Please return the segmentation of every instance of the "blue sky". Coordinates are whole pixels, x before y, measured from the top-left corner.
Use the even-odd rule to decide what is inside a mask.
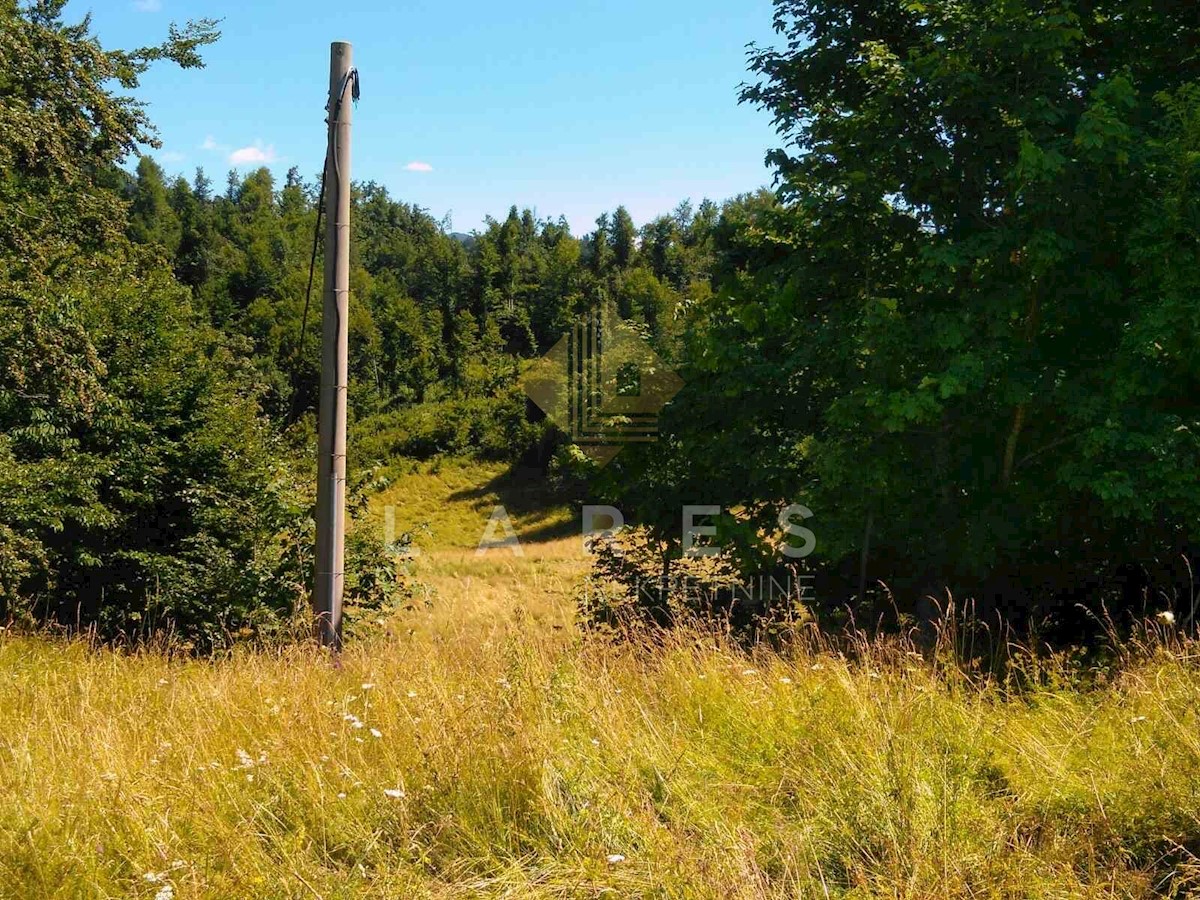
[[[66,11],[71,20],[91,10],[95,31],[109,48],[156,43],[171,22],[203,17],[221,18],[222,40],[206,52],[207,68],[188,72],[163,64],[145,76],[142,92],[165,145],[156,156],[168,171],[191,174],[197,164],[220,186],[233,160],[246,169],[265,162],[281,177],[292,164],[314,178],[323,161],[323,120],[330,40],[351,41],[362,80],[362,99],[355,111],[353,177],[377,180],[399,198],[423,206],[438,218],[448,213],[459,232],[480,227],[486,215],[503,218],[512,203],[535,208],[540,217],[566,215],[576,233],[588,232],[599,214],[624,202],[639,224],[687,199],[721,199],[771,183],[762,158],[776,140],[766,113],[736,104],[737,87],[746,78],[745,43],[773,41],[771,0],[626,0],[502,3],[473,0],[410,0],[404,3],[285,0],[72,0]]]

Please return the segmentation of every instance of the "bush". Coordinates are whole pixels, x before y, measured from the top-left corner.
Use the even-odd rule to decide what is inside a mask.
[[[381,461],[396,456],[426,459],[439,455],[477,455],[486,459],[501,461],[517,460],[538,443],[543,426],[527,422],[525,414],[525,399],[514,389],[498,396],[459,398],[424,403],[365,419],[356,428],[356,447],[351,450],[360,461]]]
[[[409,532],[398,535],[381,534],[379,529],[371,526],[365,515],[371,495],[387,486],[387,481],[379,475],[379,466],[368,469],[351,483],[348,499],[348,514],[354,522],[346,535],[346,579],[344,597],[344,630],[350,638],[364,637],[386,627],[388,618],[402,610],[410,611],[416,608],[419,597],[419,587],[412,579],[407,565],[414,536]]]
[[[582,623],[586,626],[618,629],[627,636],[644,628],[660,628],[701,621],[722,623],[730,633],[751,642],[773,638],[809,615],[795,570],[746,578],[737,571],[736,560],[727,555],[708,557],[676,557],[671,542],[656,539],[647,528],[637,528],[624,532],[617,538],[593,542],[594,565],[577,599]]]
[[[295,609],[298,588],[306,579],[282,538],[290,524],[304,513],[294,472],[278,437],[260,414],[251,374],[218,333],[197,323],[184,292],[166,275],[146,274],[130,259],[107,259],[103,275],[91,274],[51,290],[9,290],[0,296],[0,508],[0,595],[10,616],[96,629],[103,638],[131,637],[165,629],[201,650],[223,642],[234,632],[272,627]]]

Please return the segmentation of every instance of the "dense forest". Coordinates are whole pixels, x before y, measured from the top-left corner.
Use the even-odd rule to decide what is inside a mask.
[[[351,411],[361,429],[396,443],[367,440],[366,460],[373,451],[422,456],[438,453],[478,452],[501,458],[521,457],[534,440],[518,381],[522,362],[550,350],[578,316],[602,303],[609,304],[668,356],[678,344],[682,312],[711,295],[713,274],[737,241],[728,222],[743,211],[773,202],[767,193],[731,201],[721,208],[709,200],[694,208],[690,202],[638,229],[624,206],[600,217],[590,235],[574,237],[564,219],[539,221],[529,209],[512,208],[503,222],[489,219],[485,230],[466,235],[453,233],[424,210],[390,197],[385,187],[370,182],[354,186],[351,286],[355,299],[350,326],[352,393]],[[168,179],[150,156],[144,156],[132,177],[120,172],[118,189],[129,205],[128,240],[158,255],[191,294],[193,309],[212,327],[240,340],[241,354],[257,369],[264,411],[282,425],[292,423],[316,407],[321,304],[309,302],[308,278],[314,262],[318,295],[321,255],[312,258],[319,189],[293,168],[280,187],[265,167],[244,176],[230,170],[224,191],[217,194],[202,169],[191,179]]]
[[[782,49],[753,48],[742,99],[772,112],[782,145],[768,154],[776,186],[721,203],[685,203],[639,228],[620,205],[585,236],[518,207],[467,236],[371,182],[354,186],[350,371],[354,471],[397,458],[473,454],[540,465],[584,497],[616,503],[654,546],[644,574],[665,573],[680,554],[680,507],[720,503],[716,527],[730,567],[747,574],[779,568],[778,510],[798,501],[812,509],[823,604],[905,616],[948,589],[1014,621],[1076,627],[1075,609],[1140,609],[1156,591],[1188,591],[1200,503],[1200,354],[1200,22],[1186,6],[1137,2],[1032,4],[775,0]],[[306,600],[321,285],[308,303],[319,186],[294,168],[279,185],[268,170],[169,178],[153,159],[154,129],[130,91],[152,63],[198,67],[216,24],[198,21],[141,51],[103,51],[87,26],[64,23],[60,0],[1,1],[0,22],[0,615],[96,627],[109,636],[169,627],[204,646],[275,627]],[[658,442],[629,448],[602,471],[589,466],[524,398],[521,371],[597,304],[611,304],[680,374],[687,386],[664,412]],[[352,588],[382,603],[378,560],[363,547]],[[658,622],[675,599],[666,591],[630,600]]]

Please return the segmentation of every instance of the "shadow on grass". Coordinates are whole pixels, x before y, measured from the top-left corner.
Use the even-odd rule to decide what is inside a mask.
[[[554,488],[548,481],[543,470],[531,467],[516,466],[475,487],[456,491],[449,496],[448,502],[468,502],[487,516],[495,502],[503,506],[516,528],[522,542],[537,543],[548,542],[572,536],[578,532],[579,525],[574,514],[565,519],[557,517],[554,513],[570,504],[570,498]],[[538,521],[548,516],[556,516],[548,521]]]

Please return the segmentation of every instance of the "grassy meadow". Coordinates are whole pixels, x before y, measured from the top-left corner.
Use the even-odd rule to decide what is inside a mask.
[[[813,639],[789,655],[743,652],[706,633],[678,633],[655,647],[617,646],[576,630],[571,598],[586,569],[576,536],[545,537],[566,519],[563,510],[515,520],[526,536],[525,555],[475,555],[472,519],[498,495],[494,483],[470,486],[464,469],[403,476],[381,500],[432,510],[432,536],[417,565],[433,603],[393,622],[388,633],[349,648],[337,666],[311,648],[237,653],[209,661],[97,650],[75,643],[8,634],[0,643],[0,898],[696,897],[1180,897],[1200,887],[1200,679],[1194,665],[1199,650],[1161,625],[1115,670],[1092,673],[1065,659],[1026,661],[1021,678],[1003,682],[970,675],[899,642],[862,644],[849,656]]]

